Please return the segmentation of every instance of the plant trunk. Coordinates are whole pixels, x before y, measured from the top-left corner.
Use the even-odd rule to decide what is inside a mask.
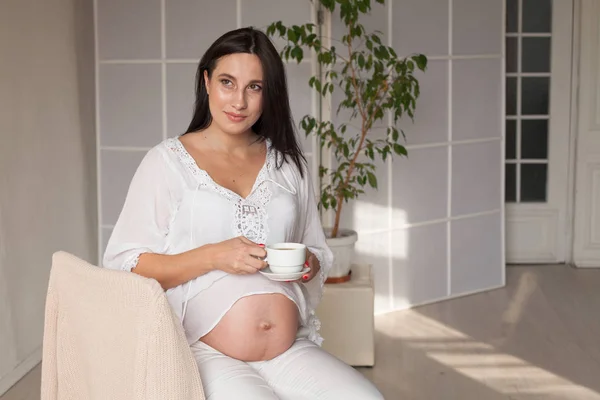
[[[331,238],[336,238],[338,235],[340,220],[343,203],[343,198],[344,197],[340,196],[337,200],[337,204],[335,218],[334,225],[331,234]]]
[[[361,138],[357,149],[349,165],[346,177],[342,187],[344,189],[348,186],[358,157],[363,148],[363,147],[367,133],[371,126],[371,117],[367,116],[366,111],[363,107],[359,94],[360,92],[356,77],[356,71],[351,62],[350,64],[352,75],[352,84],[355,90],[357,106],[362,117]],[[344,196],[338,192],[336,212],[334,225],[331,234],[331,238],[336,238],[338,234]],[[352,32],[355,25],[352,23],[348,26],[350,35],[348,37],[348,50],[349,58],[351,61],[352,55]]]

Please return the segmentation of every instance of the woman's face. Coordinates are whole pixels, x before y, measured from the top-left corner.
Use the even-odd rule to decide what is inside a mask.
[[[230,134],[240,134],[248,132],[262,114],[263,71],[260,60],[257,55],[244,53],[235,53],[223,57],[217,61],[215,68],[210,78],[205,70],[204,77],[208,95],[210,112],[212,116],[212,123],[225,133]]]

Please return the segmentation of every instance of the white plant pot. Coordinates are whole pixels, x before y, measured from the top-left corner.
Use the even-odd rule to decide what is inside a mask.
[[[332,229],[326,227],[325,231],[327,243],[333,253],[334,259],[333,264],[328,276],[334,278],[344,277],[349,274],[355,253],[355,244],[358,238],[357,232],[352,230],[340,229],[338,232],[338,237],[332,239],[330,236]]]

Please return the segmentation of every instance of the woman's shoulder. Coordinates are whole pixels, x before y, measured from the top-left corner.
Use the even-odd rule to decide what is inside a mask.
[[[180,140],[178,135],[174,137],[169,137],[163,140],[151,149],[157,152],[161,152],[163,155],[176,154],[181,151],[182,144]]]
[[[151,171],[162,171],[168,175],[180,173],[177,160],[182,156],[178,154],[177,142],[180,141],[176,138],[167,138],[154,145],[153,147],[149,148],[142,159],[139,168]]]
[[[170,137],[163,140],[156,144],[148,150],[145,157],[151,160],[168,164],[172,164],[176,160],[181,160],[185,153],[184,148],[178,137]]]
[[[282,153],[274,149],[273,160],[274,169],[277,170],[293,183],[296,188],[304,186],[305,182],[310,179],[310,171],[307,160],[303,158],[300,159],[300,166],[290,157],[284,157]]]
[[[177,160],[177,155],[173,152],[174,138],[169,138],[161,141],[147,150],[138,167],[136,175],[145,182],[152,183],[159,185],[165,185],[175,197],[182,195],[184,189],[193,184],[192,179],[187,177],[185,169]]]

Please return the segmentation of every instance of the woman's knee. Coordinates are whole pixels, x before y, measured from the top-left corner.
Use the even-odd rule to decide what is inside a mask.
[[[332,387],[327,393],[327,400],[339,399],[354,400],[384,400],[383,396],[375,386],[375,385],[365,378],[349,382],[342,387]]]
[[[288,385],[284,382],[272,383],[281,399],[303,399],[326,400],[384,400],[384,398],[377,388],[369,381],[365,378],[355,378],[344,382],[338,381],[328,381],[326,376],[319,382],[310,382],[307,384],[299,384],[296,382]]]
[[[327,395],[318,398],[320,400],[332,400],[336,399],[355,400],[383,400],[384,398],[375,385],[363,375],[350,366],[347,365],[344,372],[341,367],[340,370],[334,371],[330,374],[331,379],[329,384],[321,391]]]
[[[234,381],[227,385],[220,385],[217,387],[208,387],[204,388],[206,400],[230,400],[234,399],[255,400],[279,400],[279,399],[270,387],[265,384],[252,384],[245,382]]]
[[[248,365],[218,366],[212,365],[216,367],[213,371],[210,366],[205,366],[200,371],[202,382],[207,400],[223,400],[236,399],[259,400],[277,400],[278,398],[273,390],[261,376]]]
[[[237,399],[260,400],[279,400],[273,390],[267,383],[251,366],[241,361],[230,358],[203,344],[197,344],[191,348],[197,363],[205,394],[207,400],[220,400]]]
[[[376,387],[363,375],[355,369],[325,351],[312,343],[305,341],[297,343],[287,352],[279,358],[265,364],[261,369],[261,373],[274,388],[281,398],[303,398],[298,395],[319,400],[379,400],[384,398]]]

